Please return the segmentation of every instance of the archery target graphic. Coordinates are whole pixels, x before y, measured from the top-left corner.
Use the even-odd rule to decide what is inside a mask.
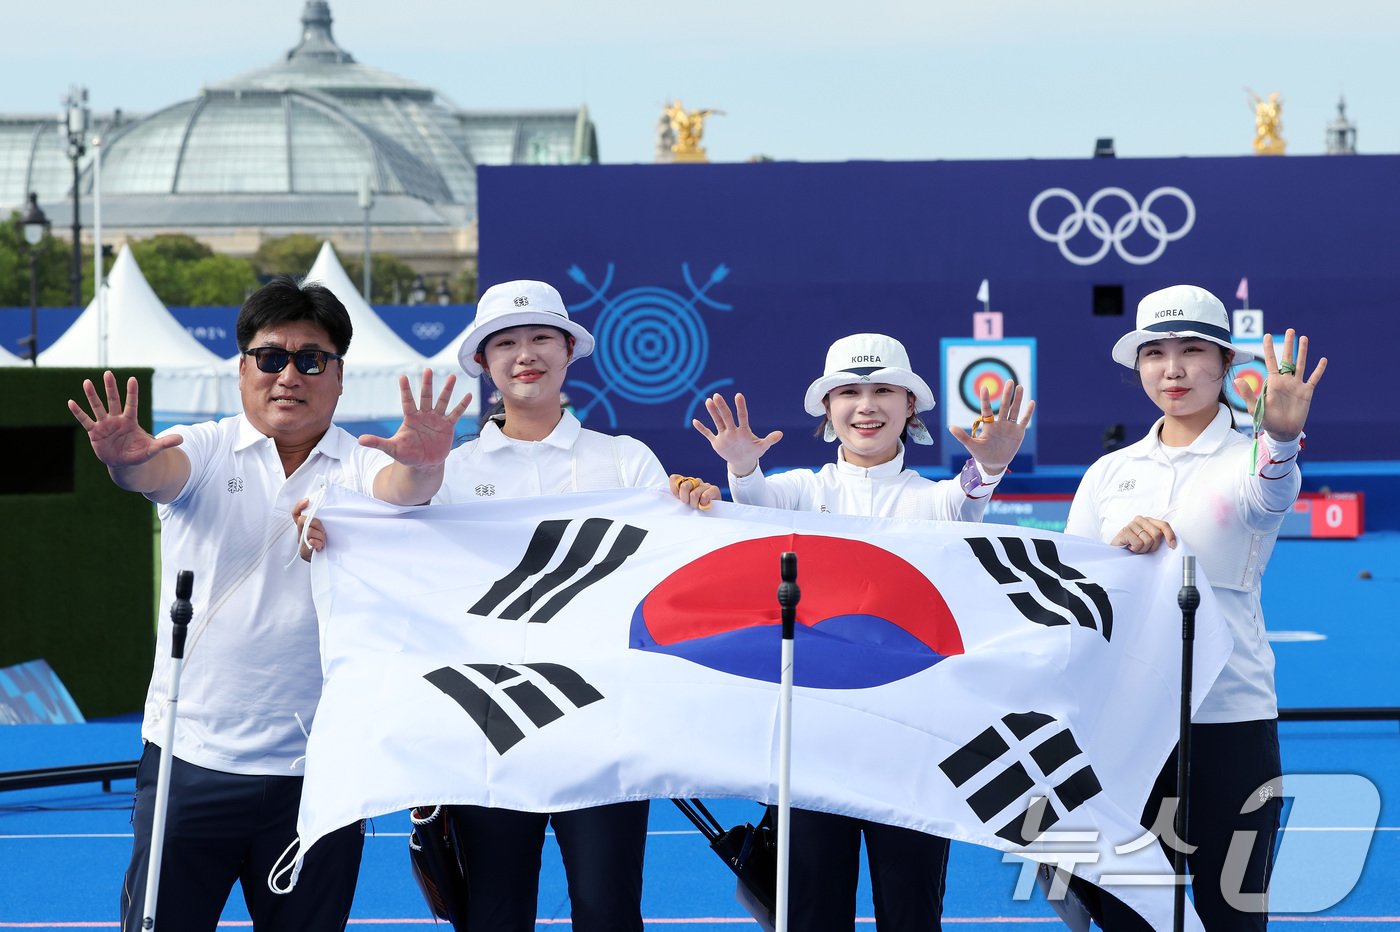
[[[690,296],[659,286],[634,287],[611,297],[615,266],[608,262],[601,281],[595,284],[579,265],[572,266],[566,274],[590,294],[585,300],[568,305],[575,316],[597,305],[599,318],[590,328],[595,338],[595,351],[587,361],[595,370],[602,384],[590,384],[572,370],[565,386],[580,399],[573,411],[585,423],[590,413],[606,421],[608,428],[618,428],[618,418],[614,398],[640,405],[661,405],[679,398],[690,398],[679,421],[685,429],[711,393],[734,383],[730,377],[702,381],[710,353],[710,340],[701,309],[729,312],[734,307],[707,294],[730,276],[730,269],[720,262],[703,282],[695,281],[688,262],[681,262],[680,271]]]
[[[619,395],[633,402],[654,404],[674,399],[693,389],[703,370],[709,355],[708,333],[695,308],[671,291],[659,288],[635,288],[615,297],[598,318],[595,335],[598,347],[596,365],[608,386]]]
[[[981,414],[981,396],[984,389],[991,398],[992,414],[999,413],[1002,392],[1009,380],[1025,388],[1024,398],[1035,398],[1035,338],[1011,338],[999,340],[981,340],[945,338],[940,341],[943,390],[937,399],[944,431],[938,440],[943,449],[942,461],[951,467],[960,467],[968,453],[946,430],[951,424],[971,432],[973,423]],[[1026,468],[1034,462],[1036,429],[1033,422],[1027,432],[1017,457],[1019,468]]]
[[[1245,380],[1256,396],[1267,380],[1267,371],[1263,356],[1263,342],[1251,342],[1239,341],[1234,344],[1239,349],[1252,353],[1256,358],[1249,363],[1231,369],[1225,381],[1224,389],[1227,400],[1236,413],[1248,416],[1248,407],[1233,385],[1234,379],[1239,378]],[[1282,345],[1282,337],[1275,337],[1275,348],[1277,353]]]

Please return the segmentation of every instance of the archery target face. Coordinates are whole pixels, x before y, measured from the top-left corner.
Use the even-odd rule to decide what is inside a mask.
[[[981,399],[985,396],[991,400],[992,414],[1000,413],[1002,395],[1007,383],[1019,381],[1019,376],[1005,360],[993,357],[984,357],[973,361],[963,368],[958,381],[958,393],[964,408],[981,411]]]
[[[1225,395],[1232,408],[1239,414],[1248,415],[1248,409],[1243,399],[1236,390],[1233,383],[1236,378],[1245,379],[1256,396],[1268,377],[1263,355],[1263,342],[1236,341],[1235,345],[1240,349],[1252,353],[1256,358],[1249,363],[1232,369],[1224,385]],[[1282,337],[1274,337],[1276,352],[1282,345]]]
[[[971,432],[973,423],[981,414],[980,398],[984,388],[990,397],[993,415],[999,412],[1002,392],[1009,380],[1025,387],[1023,398],[1035,398],[1035,380],[1034,376],[1035,338],[1018,338],[998,340],[948,339],[940,340],[942,363],[942,391],[937,398],[944,430],[937,440],[943,447],[942,461],[951,466],[959,465],[966,460],[967,452],[946,430],[950,424]],[[1025,437],[1017,460],[1034,463],[1034,422]]]

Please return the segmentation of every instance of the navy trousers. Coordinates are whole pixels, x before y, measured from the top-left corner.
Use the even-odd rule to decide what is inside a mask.
[[[863,835],[867,849],[877,932],[926,932],[941,929],[941,915],[949,848],[947,838],[845,816],[793,808],[790,813],[790,927],[798,932],[852,932],[855,926],[860,847]]]
[[[541,854],[547,825],[552,824],[564,863],[574,932],[642,932],[641,891],[649,802],[639,801],[550,814],[471,806],[453,806],[452,813],[459,830],[471,891],[467,927],[473,932],[535,932]]]
[[[1207,932],[1263,932],[1267,926],[1267,912],[1236,909],[1226,898],[1227,892],[1260,895],[1267,891],[1282,807],[1282,796],[1274,791],[1261,806],[1257,804],[1261,787],[1281,776],[1281,763],[1276,719],[1243,722],[1192,725],[1187,842],[1198,849],[1186,856],[1187,871],[1193,875],[1191,898]],[[1108,892],[1076,880],[1074,887],[1106,932],[1151,932],[1150,926],[1134,911]],[[1148,828],[1155,822],[1162,800],[1174,796],[1177,762],[1174,752],[1156,782],[1141,821]],[[1227,859],[1233,842],[1241,853],[1252,839],[1242,871],[1227,871]],[[1252,811],[1241,813],[1249,802]]]
[[[286,895],[272,893],[267,882],[272,868],[296,836],[296,820],[303,780],[299,777],[232,774],[203,768],[177,759],[173,759],[156,915],[157,928],[193,932],[214,931],[234,883],[239,881],[256,932],[340,932],[347,924],[357,881],[364,839],[362,822],[347,826],[318,841],[306,858],[296,887]],[[141,930],[160,750],[148,742],[139,763],[132,821],[135,839],[121,894],[122,932]]]

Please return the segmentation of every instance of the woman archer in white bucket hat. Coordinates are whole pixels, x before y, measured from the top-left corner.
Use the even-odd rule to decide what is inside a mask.
[[[447,457],[441,487],[431,502],[438,504],[628,488],[671,489],[681,501],[700,508],[720,494],[716,486],[695,482],[678,492],[652,451],[637,439],[588,430],[562,405],[561,392],[568,365],[592,352],[594,339],[584,326],[572,320],[557,289],[542,281],[520,280],[495,285],[481,295],[473,324],[464,332],[458,359],[467,375],[489,377],[499,392],[504,411],[485,422],[479,437],[453,449]],[[573,928],[579,932],[642,932],[641,892],[649,803],[641,800],[554,813],[539,813],[480,806],[451,806],[449,815],[462,841],[460,855],[471,888],[464,924],[474,932],[528,932],[535,929],[541,852],[547,828],[552,827],[564,862]],[[312,550],[325,547],[324,527],[313,521]]]
[[[464,333],[458,360],[469,376],[487,375],[499,390],[504,412],[484,425],[480,437],[455,449],[448,457],[443,485],[434,502],[439,503],[623,488],[668,488],[668,476],[652,451],[637,439],[587,430],[560,402],[566,367],[593,351],[593,336],[570,317],[558,290],[541,281],[514,281],[492,286],[481,297],[473,325]],[[468,928],[498,932],[535,928],[540,854],[547,824],[552,826],[563,857],[570,898],[573,928],[587,932],[641,932],[642,871],[649,807],[645,800],[556,813],[534,813],[482,807],[454,807],[454,815],[465,839],[467,870],[472,886]],[[695,506],[719,494],[717,487],[700,484],[677,495]]]
[[[803,403],[808,414],[823,418],[822,432],[828,442],[840,440],[836,461],[818,470],[793,470],[766,478],[758,467],[761,457],[783,437],[779,430],[760,438],[750,429],[746,398],[737,393],[733,409],[718,393],[705,401],[714,429],[695,419],[692,423],[728,465],[730,487],[736,501],[779,508],[865,515],[980,521],[986,502],[1020,446],[1036,404],[1030,400],[1023,405],[1023,389],[1008,381],[995,415],[991,398],[982,397],[982,415],[972,433],[954,426],[951,434],[969,450],[970,458],[956,480],[931,481],[904,467],[905,439],[924,446],[934,442],[918,413],[934,408],[935,400],[926,382],[911,369],[907,352],[901,342],[883,334],[861,333],[839,339],[829,348],[823,373],[808,386]]]
[[[787,509],[885,517],[980,521],[992,492],[1018,450],[1034,410],[1034,401],[1026,401],[1022,415],[1023,389],[1008,382],[995,415],[991,398],[984,395],[975,435],[956,427],[951,432],[972,454],[958,478],[934,482],[904,467],[905,438],[926,445],[933,442],[918,413],[934,408],[934,397],[926,382],[913,371],[902,343],[884,334],[859,333],[835,341],[827,353],[823,374],[808,386],[803,407],[810,414],[824,418],[822,429],[827,441],[840,440],[836,460],[817,471],[797,469],[766,478],[758,465],[765,452],[781,439],[781,431],[759,437],[751,431],[745,396],[736,394],[733,409],[718,393],[705,401],[713,426],[692,422],[728,465],[730,490],[736,502]],[[849,932],[854,927],[860,844],[863,835],[872,877],[876,923],[880,932],[923,932],[940,927],[949,841],[938,836],[841,815],[793,809],[790,885],[791,927],[806,932]]]
[[[1296,462],[1313,393],[1327,366],[1324,357],[1305,380],[1308,339],[1288,329],[1280,359],[1268,334],[1262,341],[1268,378],[1258,397],[1242,379],[1233,384],[1255,414],[1255,442],[1236,431],[1223,388],[1229,369],[1254,358],[1231,343],[1227,310],[1214,295],[1196,286],[1176,285],[1146,295],[1138,306],[1135,329],[1116,341],[1111,358],[1138,373],[1144,392],[1163,414],[1142,440],[1103,457],[1088,468],[1072,502],[1065,533],[1098,539],[1140,554],[1184,540],[1196,555],[1235,640],[1232,654],[1192,719],[1187,841],[1196,848],[1188,855],[1195,907],[1207,931],[1266,929],[1265,897],[1282,802],[1273,655],[1265,636],[1260,597],[1261,578],[1283,521],[1302,484]],[[1106,930],[1148,929],[1146,922],[1116,899],[1076,881],[1076,887]],[[1172,794],[1177,764],[1172,756],[1149,797],[1143,825],[1154,825],[1161,800]],[[1232,864],[1227,877],[1227,857],[1239,832],[1255,839],[1245,865]]]

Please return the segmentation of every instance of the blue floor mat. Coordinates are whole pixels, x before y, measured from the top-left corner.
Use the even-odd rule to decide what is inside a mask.
[[[1283,707],[1400,705],[1393,681],[1400,650],[1395,606],[1400,599],[1400,533],[1383,533],[1352,541],[1281,541],[1266,579],[1264,606],[1277,657],[1277,688]],[[130,849],[130,780],[105,795],[94,785],[0,793],[0,928],[116,928],[117,893]],[[1347,896],[1321,913],[1275,915],[1271,921],[1281,929],[1400,930],[1400,741],[1400,724],[1393,722],[1284,723],[1280,729],[1285,772],[1292,774],[1351,774],[1377,788],[1380,803],[1379,826],[1373,834],[1355,825],[1319,824],[1305,817],[1300,800],[1292,799],[1280,845],[1280,871],[1288,854],[1307,869],[1275,881],[1322,890],[1345,886],[1351,878],[1337,875],[1337,845],[1365,841],[1364,868]],[[734,898],[734,878],[669,802],[655,801],[652,813],[645,877],[644,911],[649,929],[683,925],[695,931],[753,926]],[[945,904],[946,926],[1014,931],[1060,927],[1042,899],[1016,899],[1020,862],[989,849],[953,843]],[[406,815],[376,818],[365,852],[351,925],[404,930],[433,926],[406,866]],[[66,725],[0,726],[0,770],[135,759],[139,752],[139,724],[130,721]],[[558,854],[547,841],[540,896],[540,924],[568,923],[568,901]],[[725,824],[756,819],[759,807],[747,802],[719,801],[713,807]],[[249,927],[240,894],[233,893],[224,916],[227,923]],[[868,878],[863,876],[858,912],[862,925],[872,924]]]

